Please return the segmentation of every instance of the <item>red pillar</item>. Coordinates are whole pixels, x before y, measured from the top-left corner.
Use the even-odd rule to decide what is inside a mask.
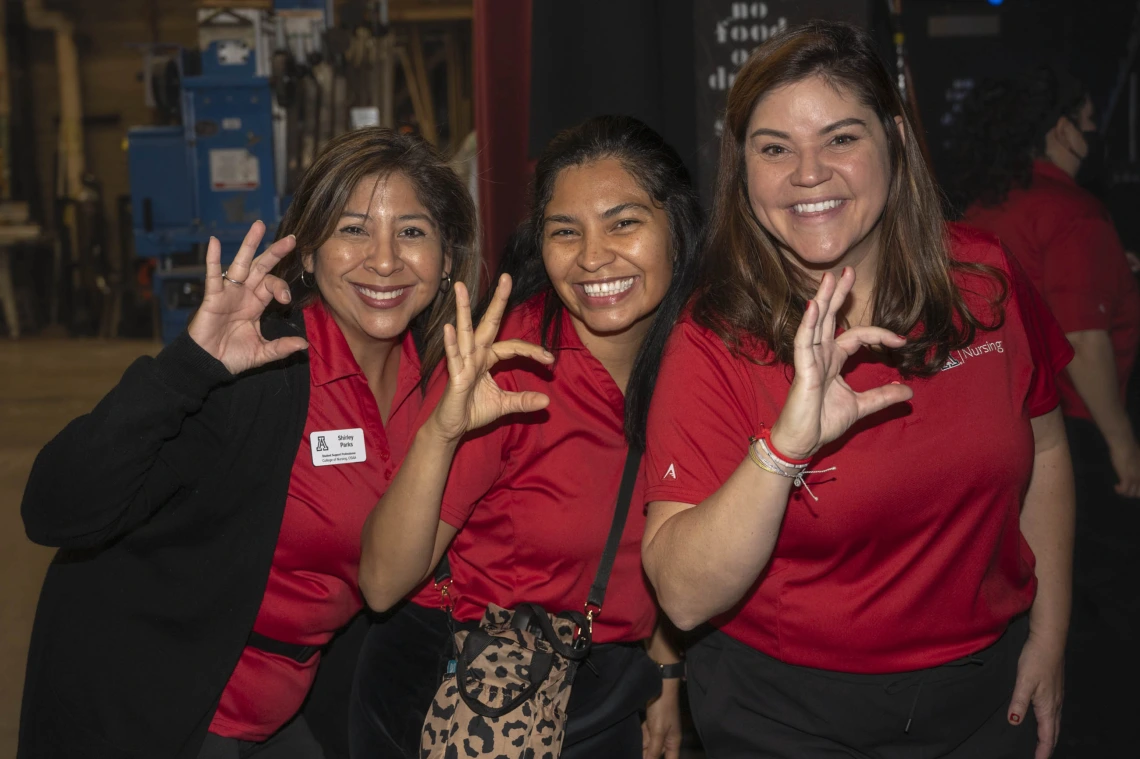
[[[496,268],[505,242],[525,212],[527,184],[530,176],[528,156],[531,41],[531,0],[474,0],[473,37],[474,112],[478,150],[478,198],[482,231],[483,257],[492,273]]]

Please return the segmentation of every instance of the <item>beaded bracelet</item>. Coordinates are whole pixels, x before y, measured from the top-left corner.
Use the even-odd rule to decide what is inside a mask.
[[[801,487],[816,501],[820,500],[814,494],[804,479],[804,475],[830,472],[836,470],[835,466],[821,470],[807,470],[808,462],[794,464],[775,455],[770,445],[764,437],[751,437],[748,449],[750,459],[759,467],[767,472],[793,480],[794,486]]]
[[[783,476],[787,476],[786,474],[772,465],[766,464],[761,458],[755,448],[758,439],[754,437],[750,437],[748,452],[750,458],[753,463],[760,468],[771,473]]]

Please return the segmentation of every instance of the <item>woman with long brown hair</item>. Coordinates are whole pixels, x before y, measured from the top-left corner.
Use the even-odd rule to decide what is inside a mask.
[[[1071,475],[1054,378],[1072,353],[1041,301],[993,237],[943,222],[938,195],[903,104],[866,33],[850,25],[816,22],[781,34],[761,46],[738,74],[727,103],[716,199],[701,282],[690,313],[674,332],[661,372],[648,424],[645,567],[664,611],[684,630],[709,622],[712,629],[689,650],[688,671],[694,718],[710,757],[901,756],[952,757],[1049,756],[1056,740],[1069,605],[1073,499]]]
[[[44,582],[28,660],[19,749],[20,757],[124,756],[310,759],[325,755],[301,713],[329,640],[363,607],[357,584],[361,528],[404,454],[428,379],[444,355],[443,326],[455,314],[454,282],[476,285],[475,212],[463,184],[430,145],[378,128],[355,131],[332,141],[304,176],[279,231],[280,239],[254,258],[266,228],[255,222],[232,263],[223,271],[219,242],[211,239],[206,254],[205,297],[187,330],[157,356],[138,359],[92,412],[73,421],[37,456],[21,509],[30,538],[61,549]],[[328,695],[344,733],[349,685],[347,678]]]

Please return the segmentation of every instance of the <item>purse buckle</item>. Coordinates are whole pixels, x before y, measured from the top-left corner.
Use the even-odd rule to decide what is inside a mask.
[[[591,638],[593,637],[593,624],[594,618],[600,614],[602,610],[600,606],[593,606],[587,602],[584,607],[587,623],[587,630]]]
[[[437,582],[433,583],[436,589],[440,592],[441,598],[441,609],[450,614],[453,608],[453,605],[449,590],[452,582],[451,578],[448,578],[442,582]]]
[[[589,647],[593,639],[593,622],[595,617],[599,615],[601,611],[601,607],[596,607],[587,602],[584,606],[585,616],[585,630],[579,625],[576,631],[575,636],[572,646],[577,650]],[[593,665],[587,660],[586,664],[592,669],[594,669]]]

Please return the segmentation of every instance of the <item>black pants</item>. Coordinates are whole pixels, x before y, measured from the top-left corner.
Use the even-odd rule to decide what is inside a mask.
[[[198,754],[198,759],[290,759],[324,759],[324,754],[320,745],[312,734],[304,718],[299,716],[293,720],[264,742],[252,742],[218,736],[209,732]]]
[[[1105,633],[1128,637],[1132,634],[1138,599],[1136,584],[1140,577],[1134,555],[1135,549],[1140,543],[1140,499],[1123,498],[1115,493],[1116,477],[1105,440],[1091,421],[1066,417],[1065,424],[1074,470],[1077,512],[1074,557],[1074,632],[1080,636],[1082,623],[1098,620],[1105,626]]]
[[[942,667],[889,675],[853,675],[789,665],[761,653],[716,630],[689,648],[687,668],[692,714],[709,759],[763,758],[768,759],[807,759],[849,757],[881,759],[1018,759],[1033,757],[1036,741],[1036,725],[1031,712],[1019,727],[1007,724],[1007,708],[1012,696],[1019,654],[1029,632],[1026,618],[1016,620],[996,644],[974,655]]]
[[[351,756],[355,759],[412,759],[418,756],[420,733],[426,713],[441,681],[443,667],[450,654],[450,633],[445,612],[408,603],[380,624],[374,625],[362,649],[351,701],[349,723]],[[640,644],[624,645],[595,645],[589,660],[595,667],[579,666],[567,708],[568,721],[561,759],[639,759],[641,755],[640,709],[661,691],[660,675]]]
[[[1140,500],[1123,498],[1115,493],[1116,477],[1104,438],[1091,421],[1066,417],[1065,424],[1074,470],[1076,497],[1076,528],[1074,554],[1073,607],[1066,666],[1066,692],[1059,757],[1122,756],[1136,751],[1128,727],[1135,720],[1135,700],[1116,696],[1121,680],[1134,680],[1140,672],[1140,650],[1136,645],[1140,624],[1140,565],[1135,558],[1140,540]]]

